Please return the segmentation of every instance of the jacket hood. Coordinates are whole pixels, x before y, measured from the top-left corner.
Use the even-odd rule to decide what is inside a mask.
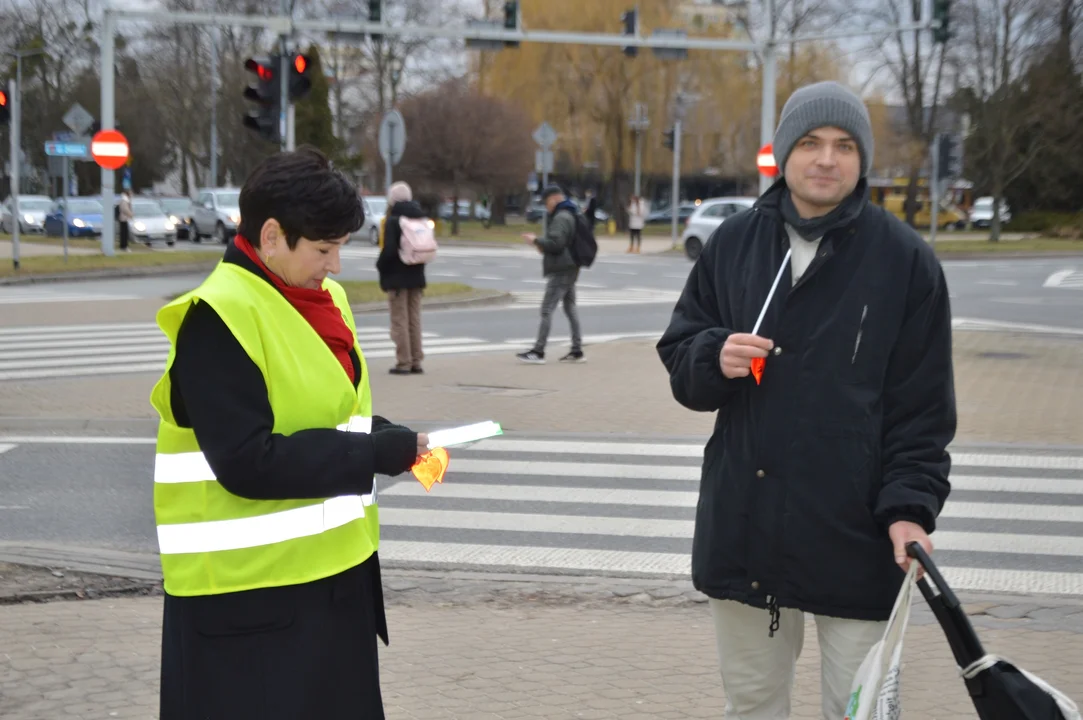
[[[405,217],[414,219],[426,217],[425,213],[417,202],[412,201],[401,201],[394,204],[390,210],[390,215]]]

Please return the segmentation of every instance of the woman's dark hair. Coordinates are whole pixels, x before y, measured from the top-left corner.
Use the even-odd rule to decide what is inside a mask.
[[[354,232],[362,226],[364,219],[363,206],[355,186],[344,174],[332,168],[328,158],[316,148],[304,146],[295,151],[278,153],[267,158],[252,171],[241,190],[239,198],[240,223],[238,233],[258,245],[260,231],[267,220],[272,218],[278,221],[285,233],[288,246],[293,250],[301,237],[311,240],[324,240],[338,238]]]

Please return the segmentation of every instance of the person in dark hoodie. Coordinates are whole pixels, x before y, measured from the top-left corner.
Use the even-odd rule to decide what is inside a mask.
[[[949,294],[941,266],[932,250],[914,230],[870,202],[866,176],[872,163],[873,138],[867,109],[857,95],[830,81],[798,89],[785,104],[772,146],[784,175],[750,209],[730,218],[717,229],[693,268],[657,350],[668,371],[674,398],[692,410],[717,413],[714,432],[706,445],[693,540],[692,574],[695,586],[709,597],[729,714],[746,720],[788,717],[795,664],[803,644],[805,612],[815,615],[821,652],[823,717],[843,718],[852,680],[868,651],[880,639],[909,564],[905,545],[915,541],[931,552],[930,535],[949,492],[949,446],[956,429]],[[777,276],[781,278],[757,334],[751,335]]]
[[[402,231],[399,222],[400,218],[421,218],[426,217],[419,204],[413,201],[411,188],[406,182],[395,182],[389,188],[387,197],[389,209],[385,223],[383,246],[376,262],[381,289],[388,293],[390,313],[390,334],[396,348],[396,365],[389,370],[391,374],[400,375],[421,374],[424,355],[422,345],[421,308],[423,292],[426,285],[424,264],[408,265],[402,262],[399,251]]]
[[[573,201],[568,200],[559,186],[551,185],[544,189],[542,197],[548,212],[545,234],[541,238],[529,232],[523,235],[525,241],[537,248],[543,256],[543,274],[547,282],[541,308],[541,318],[534,348],[516,355],[520,362],[531,364],[545,364],[545,350],[551,326],[552,315],[558,304],[562,303],[571,329],[571,350],[559,360],[563,363],[579,363],[585,361],[577,307],[575,285],[578,278],[579,268],[570,251],[575,239],[578,208]]]

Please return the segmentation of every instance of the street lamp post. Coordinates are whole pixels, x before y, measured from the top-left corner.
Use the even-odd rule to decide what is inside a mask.
[[[21,165],[23,155],[21,145],[22,72],[21,63],[23,58],[46,53],[43,48],[21,48],[6,53],[15,57],[17,70],[15,85],[11,94],[15,111],[11,128],[11,149],[10,158],[11,174],[12,215],[13,267],[17,272],[20,268],[20,227],[19,196],[21,192]]]

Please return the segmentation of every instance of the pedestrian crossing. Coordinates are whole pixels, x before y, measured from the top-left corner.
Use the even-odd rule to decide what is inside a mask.
[[[0,329],[0,381],[13,381],[88,376],[162,372],[170,344],[155,323],[113,324],[33,327]],[[488,341],[475,337],[445,337],[438,333],[423,332],[423,344],[427,356],[493,351],[510,352],[507,344]],[[363,327],[358,329],[358,338],[367,359],[395,357],[394,346],[387,327]]]
[[[444,258],[512,258],[516,257],[538,259],[538,252],[525,246],[501,247],[450,246],[441,245],[438,251],[436,258]],[[356,245],[352,243],[340,249],[340,259],[369,259],[374,261],[379,255],[381,248],[369,245]]]
[[[681,290],[669,290],[653,288],[632,287],[628,288],[599,290],[577,287],[576,292],[576,305],[581,307],[621,306],[647,304],[674,304],[680,298]],[[544,290],[513,293],[512,306],[538,308],[541,304],[544,297]]]
[[[1083,290],[1083,271],[1079,271],[1071,269],[1065,269],[1052,274],[1043,284],[1044,287],[1049,288],[1068,289]]]
[[[509,435],[453,450],[446,480],[428,493],[410,477],[380,490],[383,561],[404,567],[596,575],[690,577],[690,553],[703,443],[580,439],[539,439]],[[953,588],[975,592],[1042,593],[1083,596],[1083,454],[999,451],[953,448],[953,489],[932,537],[938,562]]]
[[[47,288],[0,287],[0,305],[10,305],[40,303],[73,302],[89,302],[123,300],[135,300],[138,296],[125,294],[85,292]]]

